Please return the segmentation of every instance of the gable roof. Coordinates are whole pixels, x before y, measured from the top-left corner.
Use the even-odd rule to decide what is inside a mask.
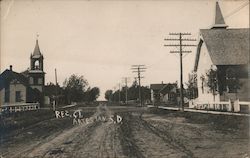
[[[164,83],[160,84],[150,84],[150,89],[155,90],[160,90],[167,84],[162,84]]]
[[[173,88],[177,87],[177,84],[175,83],[170,83],[166,84],[150,84],[150,89],[155,90],[153,91],[158,91],[163,94],[169,93]]]
[[[171,92],[176,92],[177,89],[177,85],[175,82],[174,84],[168,83],[170,84],[166,84],[160,91],[160,93],[164,94],[164,95]],[[174,89],[175,87],[176,89]]]
[[[200,53],[200,48],[202,45],[202,43],[206,45],[209,54],[214,65],[241,65],[248,64],[249,62],[249,28],[244,28],[240,29],[201,29],[200,32],[202,38],[200,42],[201,44],[198,45],[196,57],[194,70],[196,71],[197,70]]]
[[[28,79],[23,75],[19,73],[6,69],[1,75],[0,73],[0,90],[4,88],[6,84],[7,84],[13,80],[13,79],[17,79],[18,81],[26,86],[28,86]]]

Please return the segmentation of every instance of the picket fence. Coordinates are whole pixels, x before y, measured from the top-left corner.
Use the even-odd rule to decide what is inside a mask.
[[[10,113],[23,111],[27,111],[36,110],[40,109],[40,104],[38,103],[19,103],[17,104],[5,104],[1,106],[0,107],[0,112],[10,112]]]

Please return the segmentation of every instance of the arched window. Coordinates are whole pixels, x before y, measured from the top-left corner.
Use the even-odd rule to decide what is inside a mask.
[[[34,66],[35,64],[35,69],[39,69],[39,62],[40,61],[36,60]]]
[[[43,84],[43,79],[41,78],[38,79],[38,84]]]
[[[32,78],[31,76],[29,82],[30,80],[30,84],[34,84],[33,76]]]

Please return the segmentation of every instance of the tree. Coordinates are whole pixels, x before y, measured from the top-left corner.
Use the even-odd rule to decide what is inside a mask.
[[[218,84],[217,73],[217,69],[215,69],[211,68],[211,70],[210,68],[206,74],[207,78],[207,80],[206,84],[209,89],[210,92],[212,92],[214,98],[213,98],[215,102],[215,95],[217,94],[218,90]]]
[[[113,92],[112,90],[107,90],[105,93],[105,98],[107,101],[111,101],[112,100],[112,96]]]
[[[97,87],[93,87],[93,88],[86,92],[84,93],[87,93],[88,97],[87,101],[93,102],[91,101],[96,101],[96,100],[100,95],[100,89]]]
[[[142,99],[143,103],[144,103],[151,100],[151,91],[149,87],[145,87],[143,86],[141,87]]]
[[[126,98],[126,89],[127,88],[123,87],[119,90],[117,90],[113,92],[112,90],[107,90],[105,93],[105,98],[106,100],[118,102],[119,100],[119,93],[120,95],[120,101],[124,102],[125,104]],[[139,88],[136,83],[137,82],[134,82],[131,87],[130,86],[127,90],[128,98],[128,100],[134,100],[134,101],[138,100],[139,97],[138,92],[138,88]],[[148,87],[141,86],[141,93],[143,102],[150,100],[151,95],[150,90]]]
[[[194,99],[198,97],[198,93],[197,80],[197,74],[193,72],[190,74],[190,76],[188,82],[186,83],[188,95],[186,96],[190,99]]]
[[[85,91],[88,86],[88,83],[86,79],[82,76],[78,76],[74,74],[69,77],[69,78],[64,81],[63,85],[65,89],[65,94],[67,97],[68,103],[74,102],[78,102],[83,100],[83,96]]]

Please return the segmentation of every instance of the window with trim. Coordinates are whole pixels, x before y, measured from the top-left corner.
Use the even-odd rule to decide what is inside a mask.
[[[238,81],[239,82],[236,72],[233,68],[228,68],[226,71],[226,84],[227,92],[230,93],[236,93],[236,92],[238,88],[238,83],[239,85]]]
[[[21,93],[21,91],[16,91],[16,100],[14,101],[19,102],[23,101],[22,100]]]
[[[5,95],[4,100],[7,104],[10,100],[10,91],[8,86],[6,89],[5,87]]]
[[[38,84],[43,84],[43,79],[41,78],[38,79]]]
[[[35,68],[36,70],[39,69],[39,61],[37,59],[35,62]]]
[[[33,77],[30,77],[30,84],[34,84],[34,81]]]
[[[34,84],[38,84],[38,80],[35,76],[33,82],[34,80]]]

